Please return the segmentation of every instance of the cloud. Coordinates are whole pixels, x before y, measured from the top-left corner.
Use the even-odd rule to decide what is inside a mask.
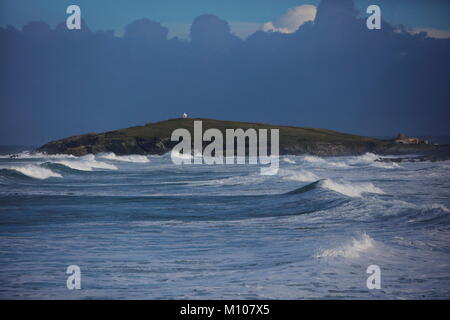
[[[381,31],[367,30],[365,18],[355,15],[352,0],[321,0],[314,22],[304,24],[299,32],[287,34],[259,30],[243,40],[235,36],[248,26],[209,15],[199,16],[192,24],[179,24],[176,32],[185,36],[183,40],[167,37],[167,28],[172,29],[173,25],[142,20],[129,23],[122,38],[110,32],[66,30],[64,22],[54,30],[41,23],[31,23],[20,30],[13,27],[0,28],[0,47],[9,49],[0,55],[0,144],[40,144],[52,139],[92,131],[104,131],[178,116],[187,110],[195,116],[318,127],[372,135],[388,135],[399,132],[433,135],[441,135],[449,132],[448,120],[450,116],[448,86],[450,39],[437,39],[414,35],[402,28],[395,32],[393,26],[385,22]],[[296,24],[290,27],[280,22],[285,17],[292,17],[293,10],[271,24],[294,31],[298,24],[313,18],[295,19]]]
[[[167,39],[168,32],[168,28],[164,27],[158,22],[152,21],[148,19],[140,19],[128,24],[125,28],[124,38],[129,39],[146,41],[155,42],[159,41],[163,41]]]
[[[238,21],[233,21],[229,22],[232,33],[243,39],[247,38],[250,35],[259,30],[261,30],[261,24],[259,23],[254,22]]]
[[[181,39],[189,39],[190,28],[192,23],[193,22],[181,22],[172,21],[168,22],[164,22],[163,24],[169,28],[169,38],[177,37]]]
[[[441,29],[429,28],[414,28],[407,30],[410,34],[417,34],[423,32],[427,33],[428,37],[433,38],[441,39],[445,39],[450,38],[450,30]]]
[[[218,52],[223,52],[232,48],[240,39],[233,35],[231,32],[230,26],[228,22],[212,14],[205,14],[197,17],[192,24],[190,30],[190,37],[192,46]]]
[[[317,10],[314,5],[302,5],[297,7],[289,9],[286,13],[278,18],[274,21],[264,23],[263,28],[264,31],[269,31],[283,33],[292,33],[296,31],[300,26],[306,22],[310,21],[314,21],[316,14]]]
[[[259,30],[261,30],[262,26],[261,23],[244,21],[230,21],[229,24],[232,33],[242,39],[246,39],[250,35]],[[181,39],[189,40],[190,39],[189,35],[192,22],[175,22],[164,22],[163,25],[169,28],[169,38],[177,37]],[[123,31],[122,33],[116,32],[116,36],[123,36]]]

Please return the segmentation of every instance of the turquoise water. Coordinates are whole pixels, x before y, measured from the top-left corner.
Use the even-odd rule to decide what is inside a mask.
[[[204,299],[237,299],[368,298],[373,299],[450,298],[450,162],[392,163],[375,162],[378,156],[371,154],[356,157],[322,158],[307,156],[282,156],[278,175],[262,176],[257,165],[173,165],[169,155],[117,157],[113,154],[79,157],[33,155],[25,152],[13,159],[6,155],[0,157],[0,298],[65,299],[164,299],[181,298]],[[65,269],[70,265],[78,265],[81,270],[81,290],[67,290]],[[381,290],[369,290],[366,285],[368,265],[379,265],[381,272]]]

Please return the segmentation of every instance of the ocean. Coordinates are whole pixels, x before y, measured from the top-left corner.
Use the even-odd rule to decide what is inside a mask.
[[[0,299],[435,299],[450,299],[450,161],[385,163],[374,161],[381,156],[373,154],[348,157],[281,156],[278,175],[262,176],[258,165],[174,165],[169,155],[155,156],[102,154],[79,157],[60,155],[50,156],[23,151],[13,158],[5,152],[0,159]],[[79,266],[81,273],[81,290],[68,290],[66,269],[71,265]],[[381,289],[369,289],[367,268],[373,264],[380,268]]]

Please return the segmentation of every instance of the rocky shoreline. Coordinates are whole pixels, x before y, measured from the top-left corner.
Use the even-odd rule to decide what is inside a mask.
[[[433,149],[421,155],[416,155],[400,157],[386,157],[375,160],[381,162],[394,162],[398,163],[403,162],[419,162],[428,161],[432,162],[441,161],[445,161],[450,160],[450,145],[441,145],[437,146],[433,146]]]

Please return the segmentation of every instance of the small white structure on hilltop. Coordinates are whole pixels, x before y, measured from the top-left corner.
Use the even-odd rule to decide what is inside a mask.
[[[188,114],[187,113],[183,113],[182,117],[185,119],[188,118]]]

